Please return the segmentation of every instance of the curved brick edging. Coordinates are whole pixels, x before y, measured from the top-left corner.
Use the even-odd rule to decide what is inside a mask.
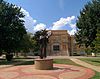
[[[36,70],[34,66],[35,65],[30,65],[16,66],[10,68],[2,69],[0,71],[1,71],[0,74],[0,79],[36,79],[34,78],[39,79],[87,79],[92,77],[95,73],[95,72],[90,69],[82,67],[75,66],[71,65],[58,64],[54,64],[54,69],[52,70]]]

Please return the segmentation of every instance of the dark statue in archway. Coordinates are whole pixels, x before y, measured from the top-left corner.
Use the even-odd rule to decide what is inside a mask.
[[[40,58],[42,59],[47,57],[46,50],[47,45],[49,36],[51,35],[51,31],[42,30],[39,41],[40,43]]]

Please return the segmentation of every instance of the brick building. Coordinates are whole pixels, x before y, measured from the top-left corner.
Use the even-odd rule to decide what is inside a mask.
[[[56,55],[54,56],[58,55],[63,56],[68,56],[73,55],[74,52],[77,52],[77,49],[79,49],[77,45],[76,44],[74,36],[70,36],[67,31],[68,30],[49,30],[51,31],[51,35],[49,39],[49,42],[47,46],[47,54],[50,55]]]
[[[70,36],[67,32],[67,30],[51,30],[51,35],[49,39],[49,42],[47,47],[47,51],[48,55],[69,55],[70,51]]]

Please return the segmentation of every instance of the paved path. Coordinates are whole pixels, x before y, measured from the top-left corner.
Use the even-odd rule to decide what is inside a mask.
[[[0,69],[0,79],[88,79],[90,78],[95,74],[94,71],[90,70],[92,69],[81,67],[70,65],[58,64],[54,64],[53,67],[55,67],[51,70],[36,70],[34,66],[35,65],[29,65],[15,66],[8,68]]]
[[[12,65],[0,65],[0,69],[5,68],[12,67]]]
[[[83,65],[87,65],[84,67],[88,67],[88,68],[78,67],[76,66],[68,65],[64,65],[62,64],[54,65],[54,68],[56,69],[52,70],[46,70],[40,71],[42,70],[36,70],[34,67],[34,65],[30,65],[16,66],[12,66],[12,68],[10,64],[10,67],[8,66],[10,68],[0,68],[1,73],[0,71],[0,79],[87,79],[93,76],[94,74],[95,73],[91,70],[92,69],[93,69],[99,72],[100,72],[100,69],[95,66],[93,66],[89,64],[79,60],[73,57],[60,56],[56,57],[58,56],[51,57],[53,56],[47,58],[61,59],[59,58],[63,59],[61,58],[66,59],[70,59],[76,63],[81,65],[85,64]],[[5,67],[5,66],[7,67],[7,65],[2,66]],[[92,68],[90,69],[89,69],[88,69],[89,68]]]
[[[47,58],[59,59],[63,59],[74,58],[100,58],[100,57],[93,57],[81,56],[47,56]],[[34,58],[39,58],[39,56],[34,56]],[[33,56],[29,56],[29,58],[31,57]]]
[[[95,66],[87,63],[78,59],[74,58],[71,58],[69,59],[76,63],[85,67],[90,68],[98,72],[100,72],[100,67],[99,66]]]
[[[79,56],[48,56],[49,58],[58,59],[69,59],[76,63],[85,67],[90,68],[98,72],[100,72],[100,66],[95,66],[87,63],[76,58],[95,58],[93,59],[98,58],[100,57],[91,57]]]

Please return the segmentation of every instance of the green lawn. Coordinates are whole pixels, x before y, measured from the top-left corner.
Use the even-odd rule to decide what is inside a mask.
[[[14,60],[12,61],[0,60],[0,65],[12,65],[16,63],[21,62],[21,60]]]
[[[65,64],[72,65],[81,66],[68,59],[55,59],[54,58],[53,63],[58,64]]]
[[[88,63],[96,66],[100,66],[100,58],[79,58],[79,59]]]
[[[95,72],[95,76],[90,79],[100,79],[100,72]]]
[[[34,61],[33,60],[25,61],[23,60],[25,59],[15,59],[12,61],[0,60],[0,65],[9,65],[21,62],[21,63],[17,65],[30,65],[34,64]],[[55,59],[54,58],[53,63],[58,64],[67,64],[72,65],[81,66],[68,59]]]
[[[54,58],[53,63],[58,64],[65,64],[72,65],[81,66],[68,59],[55,59]],[[31,61],[25,61],[17,65],[30,65],[34,64],[34,61],[30,60]]]
[[[33,65],[34,63],[34,61],[33,60],[25,61],[23,60],[25,59],[17,59],[12,61],[0,60],[0,65],[15,65],[13,66],[22,65]]]

